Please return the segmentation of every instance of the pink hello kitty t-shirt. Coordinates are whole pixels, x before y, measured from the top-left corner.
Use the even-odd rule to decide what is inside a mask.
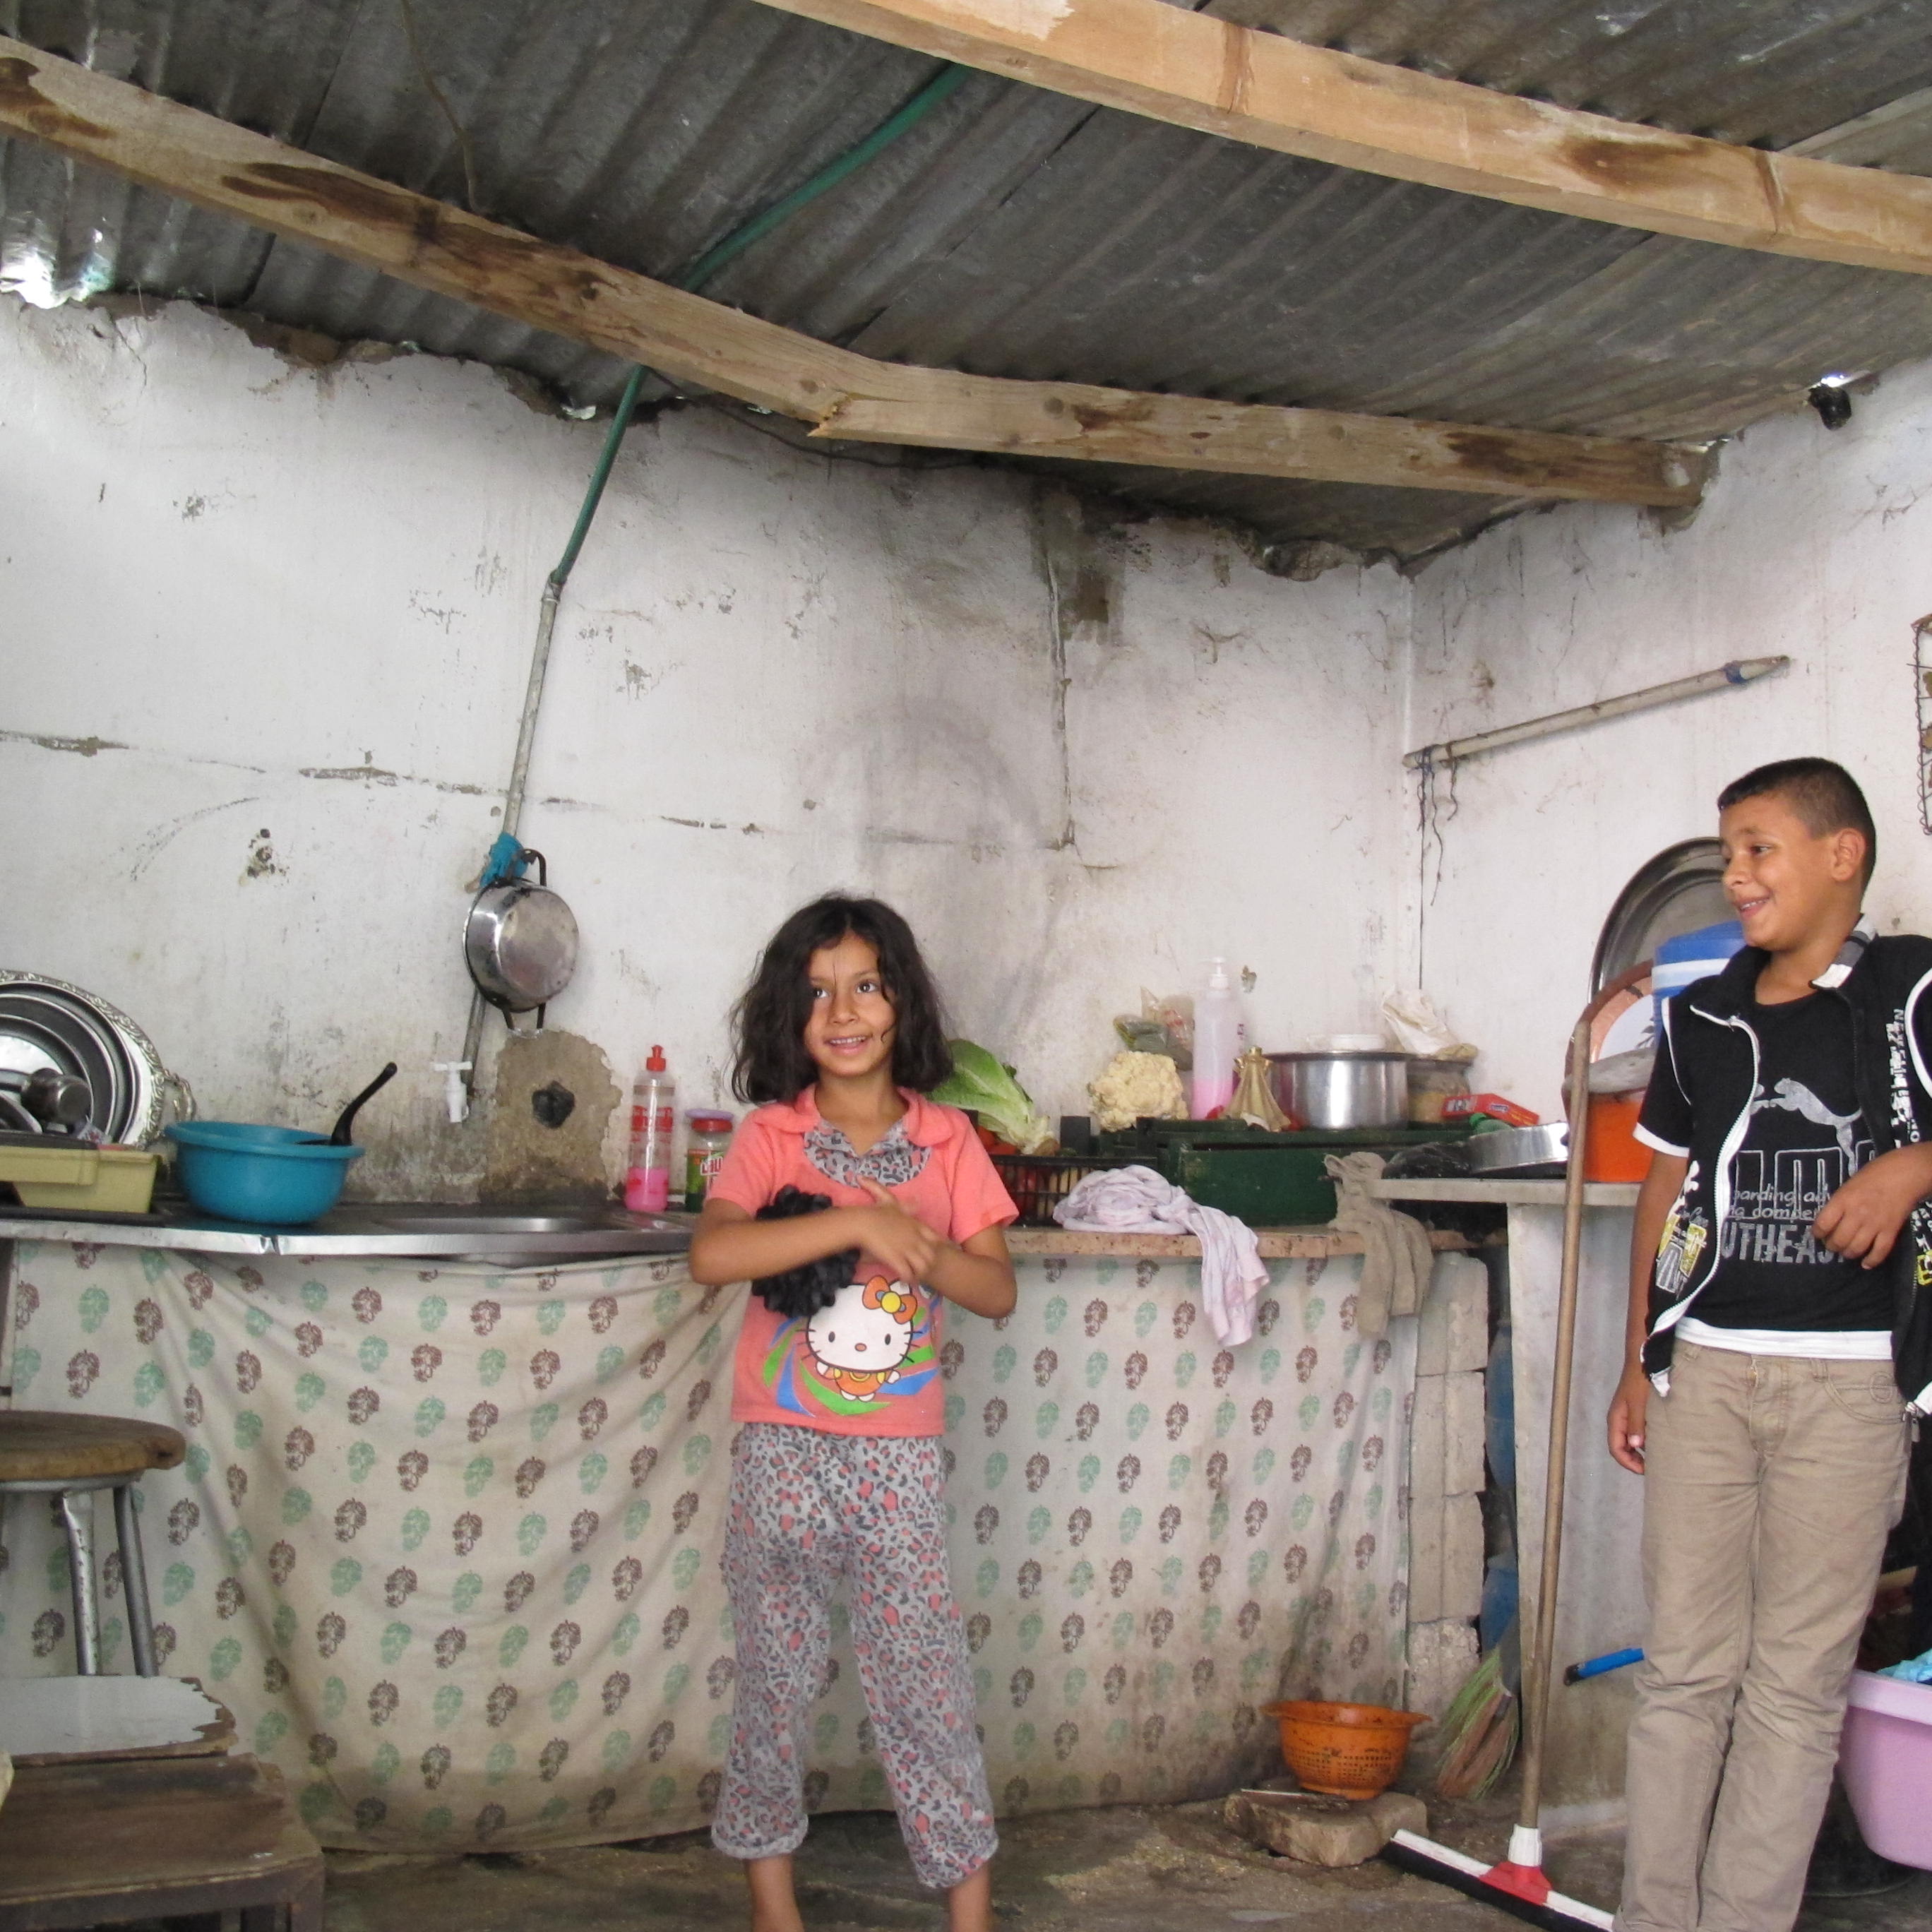
[[[854,1436],[928,1436],[944,1432],[938,1361],[944,1299],[921,1285],[898,1281],[871,1257],[862,1254],[852,1282],[810,1322],[778,1316],[754,1294],[748,1298],[734,1359],[732,1420],[783,1424]],[[874,1147],[858,1155],[842,1130],[823,1121],[812,1088],[792,1104],[760,1106],[738,1128],[710,1193],[754,1214],[788,1184],[830,1198],[834,1208],[873,1205],[860,1178],[873,1178],[937,1234],[956,1244],[1016,1218],[1017,1211],[966,1114],[902,1089],[907,1113]]]

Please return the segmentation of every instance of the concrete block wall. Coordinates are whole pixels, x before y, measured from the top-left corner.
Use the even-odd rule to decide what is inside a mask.
[[[1485,1370],[1488,1347],[1488,1280],[1482,1264],[1471,1256],[1448,1253],[1438,1258],[1419,1319],[1418,1373],[1410,1447],[1409,1708],[1439,1716],[1478,1660],[1474,1621],[1480,1612],[1484,1577],[1484,1534],[1479,1498],[1484,1485]]]

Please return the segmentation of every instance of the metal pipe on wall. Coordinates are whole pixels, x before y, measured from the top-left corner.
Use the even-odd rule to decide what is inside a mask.
[[[633,369],[621,395],[564,552],[546,580],[500,832],[478,885],[488,883],[497,848],[518,838],[559,602],[600,505],[620,443],[632,418],[647,370],[642,364]],[[695,292],[744,250],[862,167],[956,92],[971,76],[972,69],[948,62],[887,118],[788,194],[748,218],[699,256],[679,281],[679,286]],[[452,1124],[466,1117],[474,1094],[486,1004],[479,988],[473,992],[460,1061],[436,1065],[461,1083],[461,1112],[452,1085],[451,1107]]]
[[[1738,687],[1787,668],[1792,661],[1787,656],[1732,661],[1715,670],[1490,731],[1427,746],[1405,754],[1403,765],[1410,770],[1436,769],[1455,764],[1469,757],[1725,688]]]

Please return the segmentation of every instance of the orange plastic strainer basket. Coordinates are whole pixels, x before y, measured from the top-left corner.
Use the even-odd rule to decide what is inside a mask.
[[[1262,1714],[1276,1718],[1286,1765],[1306,1790],[1357,1800],[1373,1798],[1388,1788],[1401,1772],[1413,1728],[1432,1720],[1425,1714],[1346,1702],[1293,1701],[1265,1705]]]

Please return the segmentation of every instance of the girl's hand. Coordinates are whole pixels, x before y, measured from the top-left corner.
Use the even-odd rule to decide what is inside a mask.
[[[1877,1268],[1890,1253],[1909,1214],[1932,1188],[1932,1147],[1916,1145],[1894,1150],[1870,1162],[1833,1195],[1812,1224],[1813,1234],[1833,1252],[1860,1262],[1866,1270]]]
[[[849,1210],[860,1225],[857,1240],[866,1252],[886,1267],[894,1277],[908,1284],[923,1284],[946,1244],[923,1222],[907,1211],[888,1190],[870,1178],[861,1176],[860,1184],[876,1204],[872,1208]]]

